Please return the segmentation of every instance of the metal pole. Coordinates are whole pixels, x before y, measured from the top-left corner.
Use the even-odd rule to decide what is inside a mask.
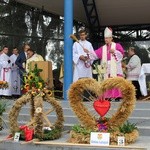
[[[67,100],[67,92],[69,88],[71,83],[72,83],[73,74],[73,70],[72,66],[73,68],[72,53],[72,46],[73,42],[72,41],[69,37],[70,34],[72,34],[73,28],[73,0],[64,0],[64,94],[63,92],[64,96],[64,100]]]

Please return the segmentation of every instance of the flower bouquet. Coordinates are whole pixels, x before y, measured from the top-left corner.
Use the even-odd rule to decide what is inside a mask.
[[[41,71],[42,73],[42,69],[40,69],[36,66],[38,65],[36,63],[35,66],[33,70],[30,69],[29,73],[24,74],[24,84],[22,88],[22,93],[25,94],[27,92],[31,91],[33,95],[35,95],[41,91],[42,89],[47,88],[48,84],[49,83],[47,83],[41,78],[40,73]]]
[[[8,88],[8,82],[6,81],[0,81],[0,89],[4,89]]]

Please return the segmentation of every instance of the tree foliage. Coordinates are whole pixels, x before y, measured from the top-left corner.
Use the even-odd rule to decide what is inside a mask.
[[[10,49],[11,49],[16,46],[21,50],[23,43],[29,43],[33,49],[44,56],[47,54],[49,55],[46,57],[56,63],[60,59],[62,63],[63,53],[63,43],[60,41],[63,41],[63,20],[61,20],[59,16],[48,13],[41,9],[34,8],[17,2],[13,0],[1,0],[0,3],[0,22],[1,20],[0,29],[0,43],[1,47],[5,45],[8,45]],[[49,48],[49,52],[47,52],[48,50]]]

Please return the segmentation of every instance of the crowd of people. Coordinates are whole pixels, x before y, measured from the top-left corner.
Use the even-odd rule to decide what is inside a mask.
[[[102,46],[96,50],[93,49],[92,44],[88,41],[86,40],[87,34],[87,33],[84,29],[80,30],[79,34],[80,40],[74,43],[73,48],[73,55],[74,69],[73,80],[74,82],[82,78],[88,78],[86,77],[92,78],[92,64],[94,60],[100,59],[103,70],[104,75],[103,80],[113,77],[124,77],[123,71],[123,67],[125,71],[126,69],[126,79],[131,81],[135,87],[136,89],[136,97],[138,100],[141,96],[140,87],[138,82],[138,78],[140,73],[141,66],[141,62],[140,58],[136,55],[136,51],[134,47],[130,47],[128,50],[128,54],[129,60],[127,64],[122,64],[122,61],[125,56],[125,52],[121,44],[113,42],[113,33],[111,28],[106,27],[106,28],[104,32],[104,37],[105,45]],[[122,95],[119,89],[113,89],[108,91],[104,94],[104,98],[110,99],[120,100],[122,96]]]
[[[9,48],[6,46],[4,46],[2,50],[0,52],[0,81],[6,81],[8,84],[8,88],[1,88],[0,91],[0,96],[12,96],[19,97],[21,94],[21,87],[23,84],[23,74],[29,71],[30,62],[35,61],[44,61],[43,57],[42,56],[37,54],[28,44],[24,44],[23,49],[20,53],[16,46],[14,47],[12,51],[12,53],[9,57]]]
[[[74,82],[82,78],[92,78],[92,65],[94,61],[100,59],[100,64],[103,69],[103,80],[113,77],[124,77],[123,70],[126,70],[126,79],[132,82],[136,89],[136,96],[138,100],[141,96],[140,87],[138,81],[139,76],[141,67],[141,62],[140,58],[136,55],[136,51],[134,47],[130,47],[128,50],[128,54],[129,60],[127,64],[122,64],[122,61],[125,56],[125,52],[121,44],[113,42],[113,33],[111,28],[106,27],[104,34],[104,38],[105,44],[96,50],[94,50],[90,42],[86,40],[87,36],[87,32],[84,30],[80,30],[79,33],[80,41],[73,43],[73,60],[74,64],[73,81]],[[7,55],[10,53],[8,47],[4,46],[0,53],[0,81],[7,81],[10,87],[6,88],[0,89],[0,95],[3,96],[21,95],[21,87],[23,84],[23,75],[29,71],[30,62],[35,61],[44,61],[43,56],[39,55],[27,44],[25,44],[22,51],[19,54],[19,50],[15,47],[13,48],[11,56]],[[105,98],[119,100],[122,96],[122,95],[119,89],[114,89],[107,91],[104,95]]]

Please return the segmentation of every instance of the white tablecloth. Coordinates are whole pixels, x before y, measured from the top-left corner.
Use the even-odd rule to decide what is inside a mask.
[[[147,96],[147,92],[146,81],[146,74],[150,74],[150,63],[146,63],[142,65],[141,70],[138,81],[139,81],[140,87],[141,92],[143,96]]]

